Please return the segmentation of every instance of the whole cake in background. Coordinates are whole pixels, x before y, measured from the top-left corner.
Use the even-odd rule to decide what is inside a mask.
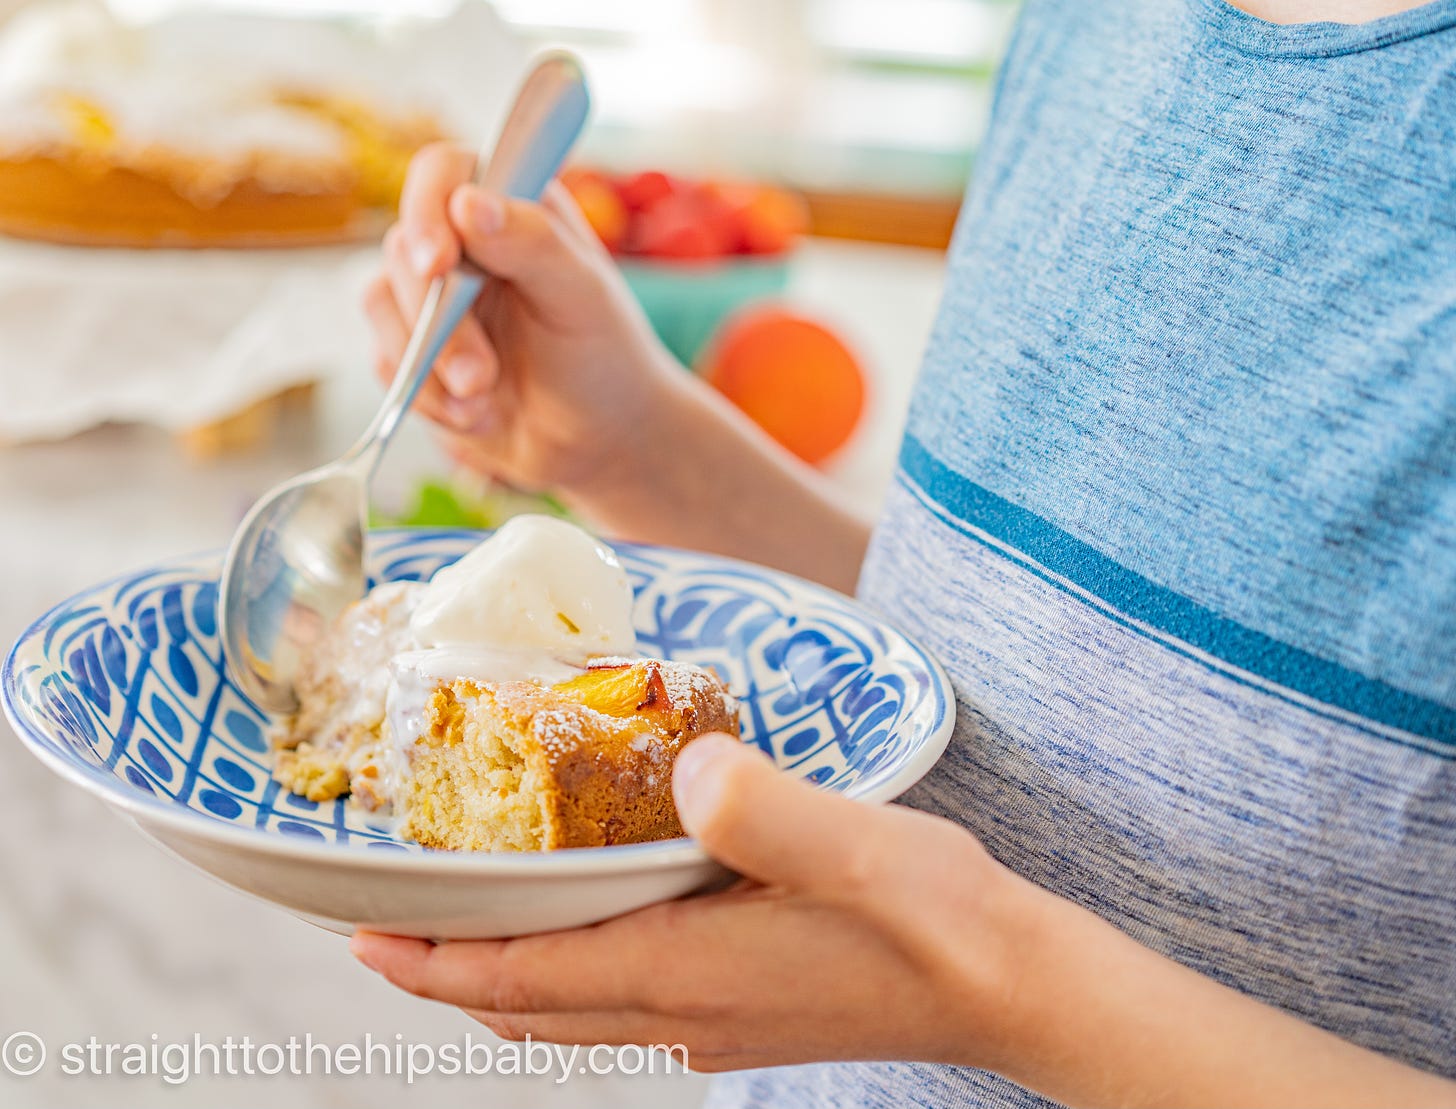
[[[403,65],[373,31],[350,25],[201,13],[132,26],[117,19],[98,3],[49,3],[18,13],[0,34],[0,233],[55,242],[105,246],[229,247],[298,245],[345,241],[376,233],[395,204],[408,160],[421,145],[446,136],[438,114],[430,104],[410,104],[384,77],[392,66]]]
[[[349,794],[356,805],[394,820],[401,835],[430,847],[466,850],[545,850],[639,842],[682,835],[670,788],[674,759],[685,743],[709,730],[738,734],[737,704],[714,673],[687,663],[637,657],[630,582],[613,551],[570,523],[542,515],[515,516],[464,558],[438,572],[430,582],[384,582],[344,612],[309,658],[298,681],[299,710],[280,726],[274,777],[290,790],[318,802]]]

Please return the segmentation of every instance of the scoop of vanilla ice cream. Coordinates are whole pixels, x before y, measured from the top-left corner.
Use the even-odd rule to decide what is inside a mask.
[[[582,665],[595,656],[635,654],[636,639],[631,616],[633,594],[627,575],[613,551],[584,531],[566,521],[539,515],[515,516],[461,560],[438,571],[425,588],[411,619],[411,631],[422,648],[474,647],[505,651],[539,651],[568,664]]]

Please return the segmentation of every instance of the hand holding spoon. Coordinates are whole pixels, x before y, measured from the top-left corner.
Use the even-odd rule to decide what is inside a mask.
[[[339,459],[278,485],[256,503],[235,533],[223,567],[218,604],[220,638],[230,673],[239,688],[265,710],[286,711],[295,706],[294,681],[306,653],[335,617],[366,590],[363,560],[369,484],[384,451],[450,335],[475,302],[489,278],[464,261],[455,271],[432,283],[392,383],[373,421],[358,441]],[[537,200],[580,134],[590,103],[580,64],[568,53],[545,54],[525,79],[489,157],[481,157],[475,181],[482,187],[522,199]]]

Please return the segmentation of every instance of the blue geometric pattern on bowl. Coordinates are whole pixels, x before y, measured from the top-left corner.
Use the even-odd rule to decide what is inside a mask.
[[[59,605],[27,630],[6,660],[2,685],[8,712],[37,754],[101,781],[109,792],[138,790],[129,800],[184,807],[203,817],[265,832],[379,849],[419,850],[344,801],[315,803],[283,790],[270,778],[270,720],[225,677],[215,615],[220,552],[176,560],[97,586]],[[832,789],[859,796],[880,796],[895,775],[931,743],[943,743],[954,710],[946,677],[923,650],[846,599],[793,577],[715,556],[621,543],[615,547],[634,585],[636,626],[642,653],[715,667],[741,701],[743,736],[770,754],[782,767]],[[484,532],[405,529],[372,533],[368,563],[371,581],[426,578],[480,542]]]

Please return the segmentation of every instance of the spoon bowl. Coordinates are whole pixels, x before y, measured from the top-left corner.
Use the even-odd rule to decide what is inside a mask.
[[[334,463],[302,475],[273,489],[253,507],[234,538],[221,578],[219,607],[228,616],[220,622],[224,651],[238,685],[256,704],[278,712],[295,708],[294,678],[308,649],[339,612],[364,593],[363,549],[368,477],[346,464]]]

